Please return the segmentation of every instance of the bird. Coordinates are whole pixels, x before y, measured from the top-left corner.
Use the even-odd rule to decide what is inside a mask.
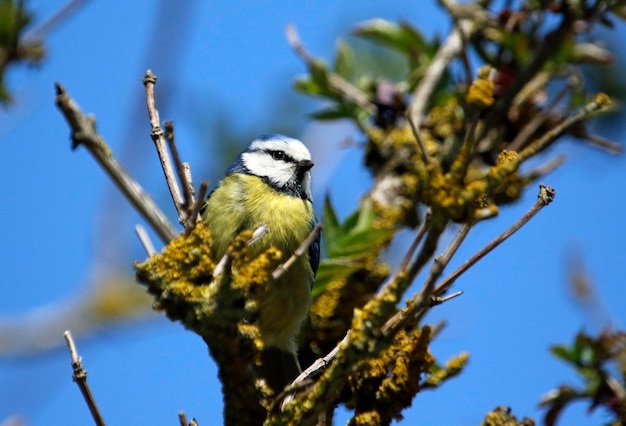
[[[202,218],[208,226],[212,241],[212,257],[220,260],[233,240],[242,230],[254,230],[263,224],[269,227],[268,233],[248,248],[253,257],[274,246],[281,251],[281,264],[291,256],[312,231],[318,222],[314,212],[311,190],[311,169],[314,165],[309,151],[303,143],[297,139],[277,134],[269,134],[258,137],[239,155],[226,171],[226,175],[209,195],[201,212]],[[311,303],[311,291],[320,261],[320,239],[318,235],[305,256],[301,256],[286,272],[283,276],[272,282],[269,289],[259,301],[259,312],[252,320],[258,327],[263,346],[260,359],[260,365],[253,367],[257,375],[264,380],[275,393],[279,392],[301,372],[298,361],[296,338],[308,314]]]

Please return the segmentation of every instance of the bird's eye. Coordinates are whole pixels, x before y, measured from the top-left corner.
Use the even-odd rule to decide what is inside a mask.
[[[285,157],[285,153],[282,151],[270,151],[270,153],[271,157],[275,160],[283,160]]]

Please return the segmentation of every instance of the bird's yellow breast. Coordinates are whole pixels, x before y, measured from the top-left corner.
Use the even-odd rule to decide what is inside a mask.
[[[276,191],[258,177],[244,174],[234,174],[226,177],[212,193],[207,203],[203,216],[210,230],[213,240],[213,254],[215,259],[219,260],[237,234],[246,229],[254,230],[263,224],[269,226],[269,232],[250,248],[252,257],[272,246],[278,248],[282,253],[281,263],[289,258],[310,232],[314,216],[311,202]],[[274,346],[291,351],[295,350],[294,338],[307,314],[310,303],[310,287],[313,283],[314,276],[307,254],[296,262],[281,279],[276,281],[265,299],[260,301],[260,321],[259,326],[265,346]]]

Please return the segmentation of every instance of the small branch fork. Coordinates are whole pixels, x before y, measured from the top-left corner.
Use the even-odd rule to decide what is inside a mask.
[[[178,413],[178,417],[180,426],[198,426],[198,421],[194,418],[192,418],[191,421],[188,421],[185,413],[181,411],[181,412]]]
[[[426,313],[433,297],[441,297],[459,277],[486,255],[492,251],[527,223],[542,209],[553,201],[556,193],[554,189],[541,184],[537,200],[533,206],[517,221],[501,234],[467,260],[458,268],[437,285],[430,279],[436,274],[432,271],[445,267],[469,230],[469,225],[465,231],[465,224],[461,229],[450,246],[439,259],[435,259],[431,273],[421,291],[413,297],[408,307],[394,315],[382,328],[382,334],[389,336],[408,324],[421,320]]]
[[[143,217],[166,245],[179,233],[151,198],[143,189],[123,168],[112,154],[106,143],[96,129],[95,120],[83,113],[61,84],[56,83],[56,105],[64,116],[71,130],[72,150],[81,145],[85,146],[90,153],[132,205]],[[170,192],[179,216],[179,220],[187,233],[193,229],[200,218],[199,213],[206,197],[208,186],[206,181],[201,182],[196,200],[195,196],[189,164],[182,162],[175,143],[173,122],[164,122],[165,132],[159,125],[159,114],[155,106],[154,87],[157,78],[149,69],[143,79],[146,90],[146,99],[151,127],[151,136],[155,144]],[[137,232],[146,252],[150,255],[156,251],[145,229],[139,228]]]
[[[105,425],[104,421],[90,389],[87,383],[87,371],[85,370],[78,353],[70,331],[65,331],[63,335],[69,350],[71,358],[71,363],[73,370],[72,378],[77,384],[90,411],[96,425],[101,426]]]
[[[459,277],[486,255],[492,251],[526,224],[542,209],[553,201],[556,193],[553,188],[540,184],[538,198],[532,207],[517,221],[506,230],[472,256],[438,284],[434,284],[436,280],[441,274],[471,229],[471,224],[463,225],[443,254],[435,258],[429,274],[420,292],[415,295],[405,308],[388,320],[381,328],[381,335],[388,337],[393,335],[402,328],[419,322],[431,307],[437,306],[463,294],[462,290],[445,296],[443,295]],[[298,389],[301,384],[325,368],[332,361],[343,346],[347,345],[350,330],[346,335],[327,355],[315,361],[294,380],[288,390]],[[406,273],[407,266],[416,249],[417,244],[422,240],[426,231],[427,225],[419,230],[402,263],[402,267],[406,271],[395,273],[390,280],[396,280]],[[387,283],[382,289],[391,288],[391,283]],[[383,290],[375,297],[382,297]],[[283,407],[288,401],[283,402]]]
[[[151,127],[151,137],[155,145],[172,199],[179,216],[179,221],[185,228],[187,232],[194,228],[199,216],[199,212],[203,204],[208,185],[205,181],[201,183],[198,200],[195,199],[191,174],[190,165],[182,161],[175,143],[174,125],[171,121],[164,123],[165,131],[161,128],[159,114],[155,104],[154,86],[156,85],[157,77],[151,70],[147,70],[143,80],[145,86],[147,109]]]
[[[276,280],[283,276],[292,265],[301,257],[305,254],[312,243],[319,237],[322,230],[322,225],[318,223],[307,237],[295,251],[291,257],[284,263],[279,265],[272,273],[272,278]]]
[[[64,116],[70,128],[73,149],[80,145],[84,145],[96,161],[105,171],[132,205],[146,220],[165,244],[177,236],[177,232],[164,214],[138,183],[129,176],[112,154],[106,143],[96,130],[95,120],[91,117],[84,114],[79,107],[60,84],[56,82],[56,105]]]
[[[552,202],[557,194],[554,188],[540,184],[540,191],[534,205],[517,221],[501,234],[467,260],[434,288],[434,296],[440,296],[451,287],[454,282],[464,273],[487,254],[492,251],[526,224],[541,210]]]
[[[155,145],[174,204],[179,214],[179,220],[181,224],[184,223],[185,219],[183,210],[184,204],[183,200],[168,153],[163,130],[160,125],[160,120],[158,111],[155,106],[154,89],[157,79],[151,70],[148,70],[144,76],[143,81],[145,88],[148,113],[151,127],[152,126],[151,137]]]

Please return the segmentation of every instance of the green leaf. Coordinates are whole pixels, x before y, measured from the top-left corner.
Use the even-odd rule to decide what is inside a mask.
[[[335,211],[330,200],[330,196],[326,195],[323,208],[322,215],[322,223],[324,231],[324,238],[323,240],[325,244],[330,241],[335,241],[340,232],[340,225]],[[324,245],[327,252],[328,250],[328,246]]]
[[[337,46],[337,51],[333,68],[334,72],[340,76],[347,80],[351,80],[354,74],[354,54],[348,43],[340,39]]]
[[[295,89],[303,93],[314,96],[322,96],[329,97],[335,100],[337,96],[331,88],[329,81],[329,72],[323,61],[316,60],[309,64],[309,75],[298,79],[294,85]]]
[[[332,259],[325,259],[321,261],[316,277],[315,285],[312,291],[312,296],[314,300],[325,291],[329,283],[334,280],[345,279],[353,273],[357,271],[359,267],[347,265],[343,262]]]
[[[353,34],[376,43],[388,46],[404,54],[407,58],[413,67],[419,62],[418,60],[423,54],[428,53],[431,57],[433,52],[431,47],[417,30],[407,23],[395,23],[382,19],[377,18],[365,22],[358,25],[353,32]]]
[[[370,254],[372,247],[380,245],[386,242],[393,234],[393,230],[383,229],[374,229],[371,227],[374,217],[373,203],[370,199],[366,199],[362,204],[360,208],[354,212],[347,218],[343,224],[339,225],[334,211],[330,203],[327,198],[322,219],[325,231],[325,247],[328,258],[340,258],[347,262]]]
[[[328,69],[326,65],[323,61],[319,60],[313,60],[309,65],[309,70],[311,79],[315,82],[321,91],[322,94],[328,96],[332,97],[333,95],[330,85],[329,80],[329,73]]]
[[[302,93],[313,96],[322,96],[323,92],[319,85],[308,76],[297,79],[294,84],[294,89]]]
[[[322,223],[324,227],[324,237],[323,241],[327,258],[321,262],[317,273],[315,286],[313,290],[313,298],[319,296],[326,288],[329,283],[334,280],[344,279],[365,266],[365,262],[369,261],[373,255],[379,253],[376,249],[387,243],[393,234],[393,230],[371,228],[374,217],[373,202],[368,199],[362,203],[361,207],[350,215],[344,222],[340,223],[329,198],[326,197],[322,214]]]
[[[348,114],[346,110],[341,108],[330,108],[328,109],[322,110],[311,114],[311,117],[317,120],[323,121],[328,120],[333,120],[345,118],[354,118]]]
[[[321,121],[325,120],[348,119],[359,120],[360,116],[359,114],[361,110],[355,104],[344,102],[338,102],[331,107],[311,114],[312,119],[313,118]]]
[[[571,350],[567,347],[563,345],[555,345],[550,348],[550,352],[556,357],[562,360],[575,364],[578,360],[576,354]]]

